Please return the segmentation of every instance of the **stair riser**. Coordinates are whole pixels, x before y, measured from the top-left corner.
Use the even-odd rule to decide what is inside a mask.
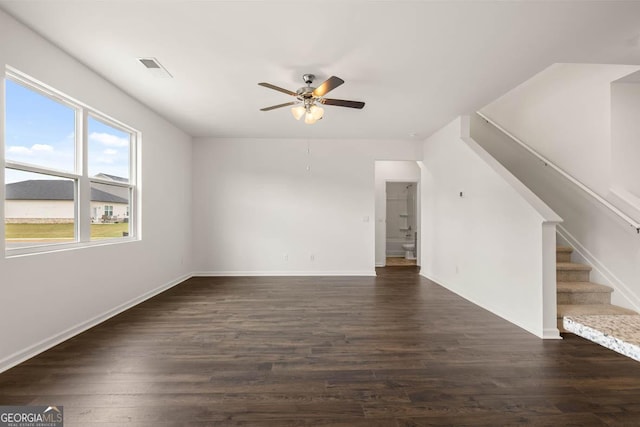
[[[557,272],[557,281],[567,281],[584,282],[589,281],[589,276],[590,272],[586,270],[561,270]]]
[[[598,293],[591,292],[579,293],[575,292],[567,293],[559,292],[557,295],[557,304],[611,304],[611,294],[607,292],[596,292]]]
[[[557,252],[556,257],[557,262],[571,262],[571,253],[565,252]]]

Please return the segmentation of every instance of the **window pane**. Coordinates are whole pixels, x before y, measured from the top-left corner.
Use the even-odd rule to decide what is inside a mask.
[[[5,236],[7,249],[71,242],[75,241],[75,184],[74,180],[34,173],[5,169]]]
[[[98,183],[91,183],[91,240],[95,240],[111,238],[120,238],[129,236],[130,228],[129,216],[130,194],[130,188]]]
[[[88,120],[88,132],[89,136],[88,147],[88,173],[90,177],[96,177],[121,182],[129,182],[131,134],[108,125],[90,116]]]
[[[6,87],[5,156],[6,160],[30,164],[70,172],[75,172],[75,110],[33,90],[27,88],[7,78]]]

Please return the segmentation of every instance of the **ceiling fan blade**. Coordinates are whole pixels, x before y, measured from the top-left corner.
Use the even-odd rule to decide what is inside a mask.
[[[263,108],[259,109],[262,111],[269,111],[275,109],[284,107],[297,104],[299,102],[295,101],[290,102],[286,103]]]
[[[353,108],[361,109],[365,106],[365,102],[347,100],[333,99],[324,98],[320,100],[321,104],[330,105]]]
[[[264,82],[260,82],[262,83],[258,83],[258,85],[268,88],[285,93],[286,94],[293,96],[297,96],[297,94],[296,93],[280,87]]]
[[[313,91],[313,96],[317,97],[321,97],[332,90],[344,83],[344,81],[336,76],[332,76],[324,82],[318,87]]]

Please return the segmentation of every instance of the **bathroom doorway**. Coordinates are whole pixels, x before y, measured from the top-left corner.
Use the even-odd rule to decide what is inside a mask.
[[[387,181],[385,190],[386,196],[386,233],[385,266],[415,266],[417,263],[418,219],[417,203],[418,199],[417,182],[391,182]]]
[[[395,161],[377,160],[375,164],[375,267],[382,267],[401,264],[413,266],[420,265],[420,223],[421,219],[420,190],[421,169],[417,161]],[[405,249],[404,245],[412,244],[414,248]]]

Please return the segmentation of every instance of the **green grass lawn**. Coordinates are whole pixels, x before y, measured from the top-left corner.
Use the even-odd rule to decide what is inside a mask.
[[[91,224],[91,238],[102,238],[123,237],[123,232],[129,232],[129,223],[120,223],[116,224]]]
[[[21,223],[17,224],[5,224],[5,235],[6,239],[74,239],[74,225],[69,223],[61,224],[34,224]],[[123,237],[123,232],[129,232],[129,223],[119,223],[117,224],[91,224],[91,238],[95,239],[119,237]]]

